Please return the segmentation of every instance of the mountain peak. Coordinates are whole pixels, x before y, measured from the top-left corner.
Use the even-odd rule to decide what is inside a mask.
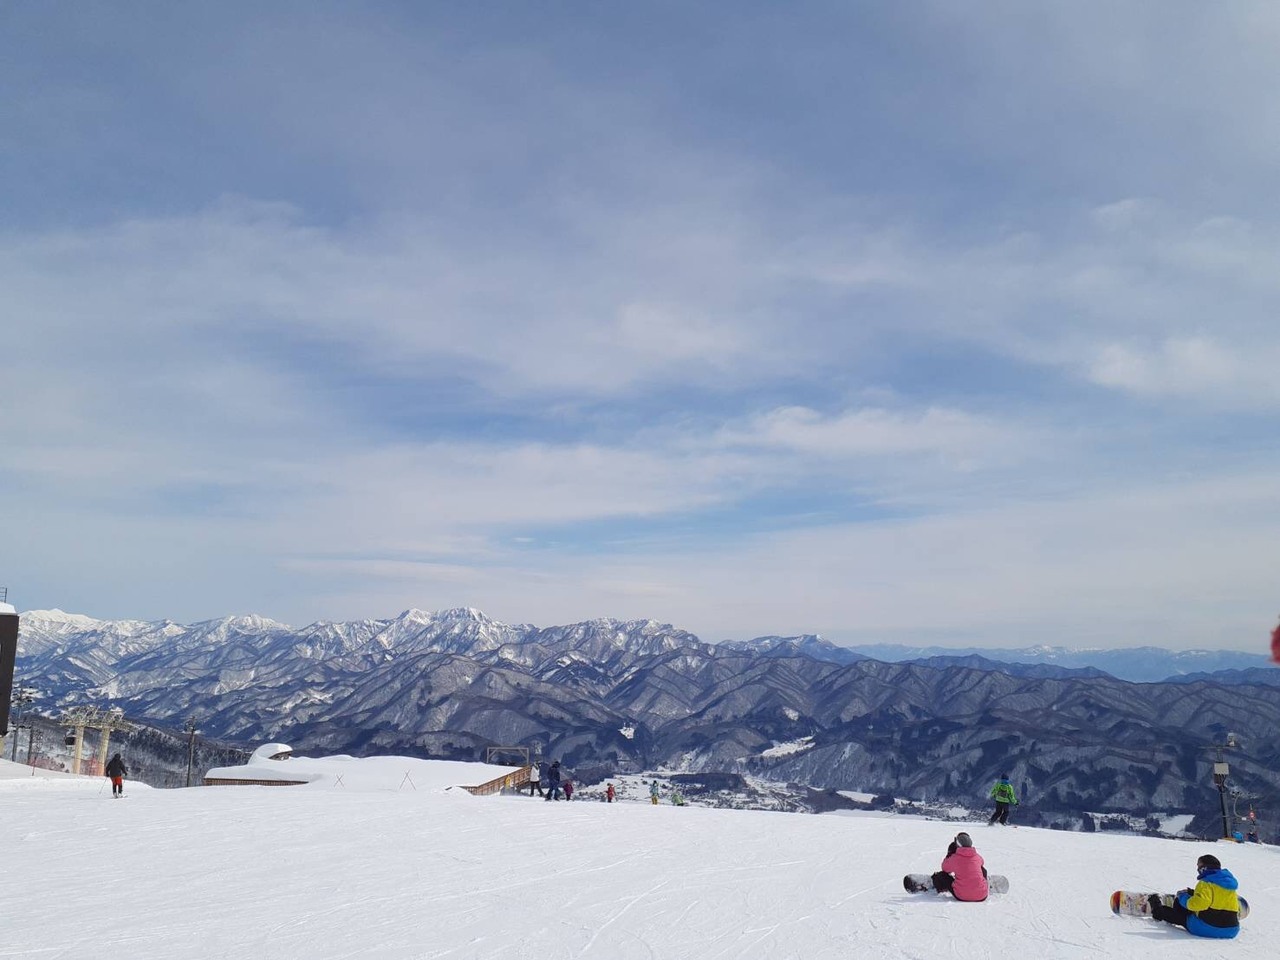
[[[411,608],[404,611],[395,618],[396,622],[421,624],[464,621],[488,625],[497,623],[475,607],[459,607],[435,611],[424,611],[417,608]]]
[[[466,607],[460,607],[439,611],[435,615],[437,619],[446,620],[456,620],[471,621],[484,624],[491,624],[496,622],[476,608]]]
[[[248,632],[271,631],[293,631],[291,626],[257,614],[250,614],[246,615],[229,615],[206,622],[211,626],[224,627]]]
[[[45,610],[30,610],[20,615],[24,618],[34,619],[80,627],[91,627],[103,622],[95,618],[80,614],[69,613],[56,608]]]

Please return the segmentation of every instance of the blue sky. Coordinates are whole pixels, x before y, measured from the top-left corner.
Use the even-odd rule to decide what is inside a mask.
[[[669,621],[708,639],[817,632],[835,641],[1261,648],[1275,617],[1280,510],[1280,196],[1280,14],[1272,3],[518,4],[321,3],[70,6],[20,1],[0,9],[0,411],[1,578],[19,609],[56,607],[102,617],[191,620],[251,611],[295,624],[470,605],[506,621],[554,624],[606,616]]]

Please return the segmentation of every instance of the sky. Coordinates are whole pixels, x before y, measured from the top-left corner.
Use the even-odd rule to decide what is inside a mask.
[[[83,960],[116,954],[136,960],[209,959],[229,957],[402,960],[571,957],[587,960],[797,960],[1030,957],[1071,960],[1092,956],[1158,960],[1198,957],[1271,958],[1280,929],[1273,847],[1158,839],[1126,834],[995,828],[888,814],[818,815],[651,805],[643,801],[551,803],[523,797],[472,797],[425,771],[431,761],[386,757],[345,763],[379,767],[381,784],[348,776],[304,786],[150,789],[125,779],[123,800],[113,801],[105,778],[32,778],[29,768],[0,759],[5,870],[0,873],[0,912],[8,955]],[[1170,892],[1194,884],[1197,856],[1213,852],[1238,880],[1251,909],[1236,940],[1218,949],[1170,925],[1110,914],[1109,895],[1116,888]],[[902,874],[937,870],[950,840],[967,828],[989,871],[1009,877],[1010,891],[977,904],[903,891]]]
[[[1280,193],[1280,10],[1273,3],[764,3],[274,3],[58,5],[18,0],[0,14],[0,509],[0,581],[19,610],[61,609],[103,618],[198,620],[251,612],[296,625],[467,606],[504,621],[548,626],[604,617],[670,622],[709,640],[818,633],[835,642],[1259,649],[1275,621],[1280,512]]]

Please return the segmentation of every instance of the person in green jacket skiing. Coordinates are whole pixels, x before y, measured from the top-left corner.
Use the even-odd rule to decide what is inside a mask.
[[[1009,810],[1010,806],[1019,804],[1007,774],[1001,776],[991,790],[990,795],[995,801],[995,809],[988,821],[988,826],[998,822],[1003,825],[1007,825]]]

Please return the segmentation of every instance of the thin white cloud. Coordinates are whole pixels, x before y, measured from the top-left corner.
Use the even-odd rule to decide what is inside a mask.
[[[1025,441],[1016,428],[959,410],[931,407],[919,412],[907,412],[877,408],[862,408],[827,416],[806,407],[785,407],[773,410],[755,418],[742,429],[731,428],[720,432],[719,441],[728,446],[766,447],[838,458],[932,453],[968,460]]]
[[[2,488],[13,549],[44,589],[109,597],[128,616],[249,608],[288,619],[472,603],[506,619],[567,620],[590,614],[664,617],[712,634],[797,631],[796,611],[841,634],[965,623],[971,631],[1106,627],[1175,607],[1184,623],[1203,622],[1206,591],[1248,606],[1278,531],[1271,506],[1220,480],[1181,488],[1170,507],[1147,512],[1139,500],[1198,459],[1185,411],[1212,422],[1222,471],[1243,462],[1260,485],[1276,475],[1275,453],[1235,434],[1235,413],[1274,414],[1280,342],[1280,227],[1270,189],[1278,124],[1275,5],[1235,4],[1228,12],[1184,3],[1159,16],[1127,7],[925,4],[923,13],[832,11],[819,32],[802,15],[765,33],[747,10],[711,56],[664,45],[661,71],[605,23],[514,36],[481,31],[461,46],[415,17],[337,10],[172,24],[79,14],[0,61],[36,95],[0,107],[25,189],[0,237]],[[910,518],[847,523],[849,500]],[[146,82],[96,57],[103,47],[145,67]],[[1236,506],[1184,517],[1200,495]],[[892,40],[855,56],[864,36]],[[1134,502],[1105,492],[1123,482]]]
[[[1150,644],[1180,648],[1260,648],[1274,615],[1270,566],[1257,561],[1273,554],[1274,533],[1280,523],[1280,499],[1273,476],[1266,474],[1128,487],[1055,502],[1009,502],[950,514],[757,534],[726,547],[688,545],[636,555],[498,554],[482,565],[436,571],[431,564],[399,564],[387,575],[376,563],[334,564],[363,586],[343,599],[377,597],[383,613],[434,598],[458,597],[498,617],[547,624],[595,616],[650,617],[673,622],[708,639],[817,631],[840,642],[899,641],[1022,645],[1041,642],[1105,646]]]
[[[1099,384],[1149,397],[1183,396],[1235,407],[1270,406],[1280,403],[1280,384],[1275,377],[1280,359],[1280,343],[1261,345],[1258,350],[1245,354],[1230,350],[1208,337],[1168,338],[1151,345],[1109,344],[1101,351],[1090,369],[1091,376]]]

